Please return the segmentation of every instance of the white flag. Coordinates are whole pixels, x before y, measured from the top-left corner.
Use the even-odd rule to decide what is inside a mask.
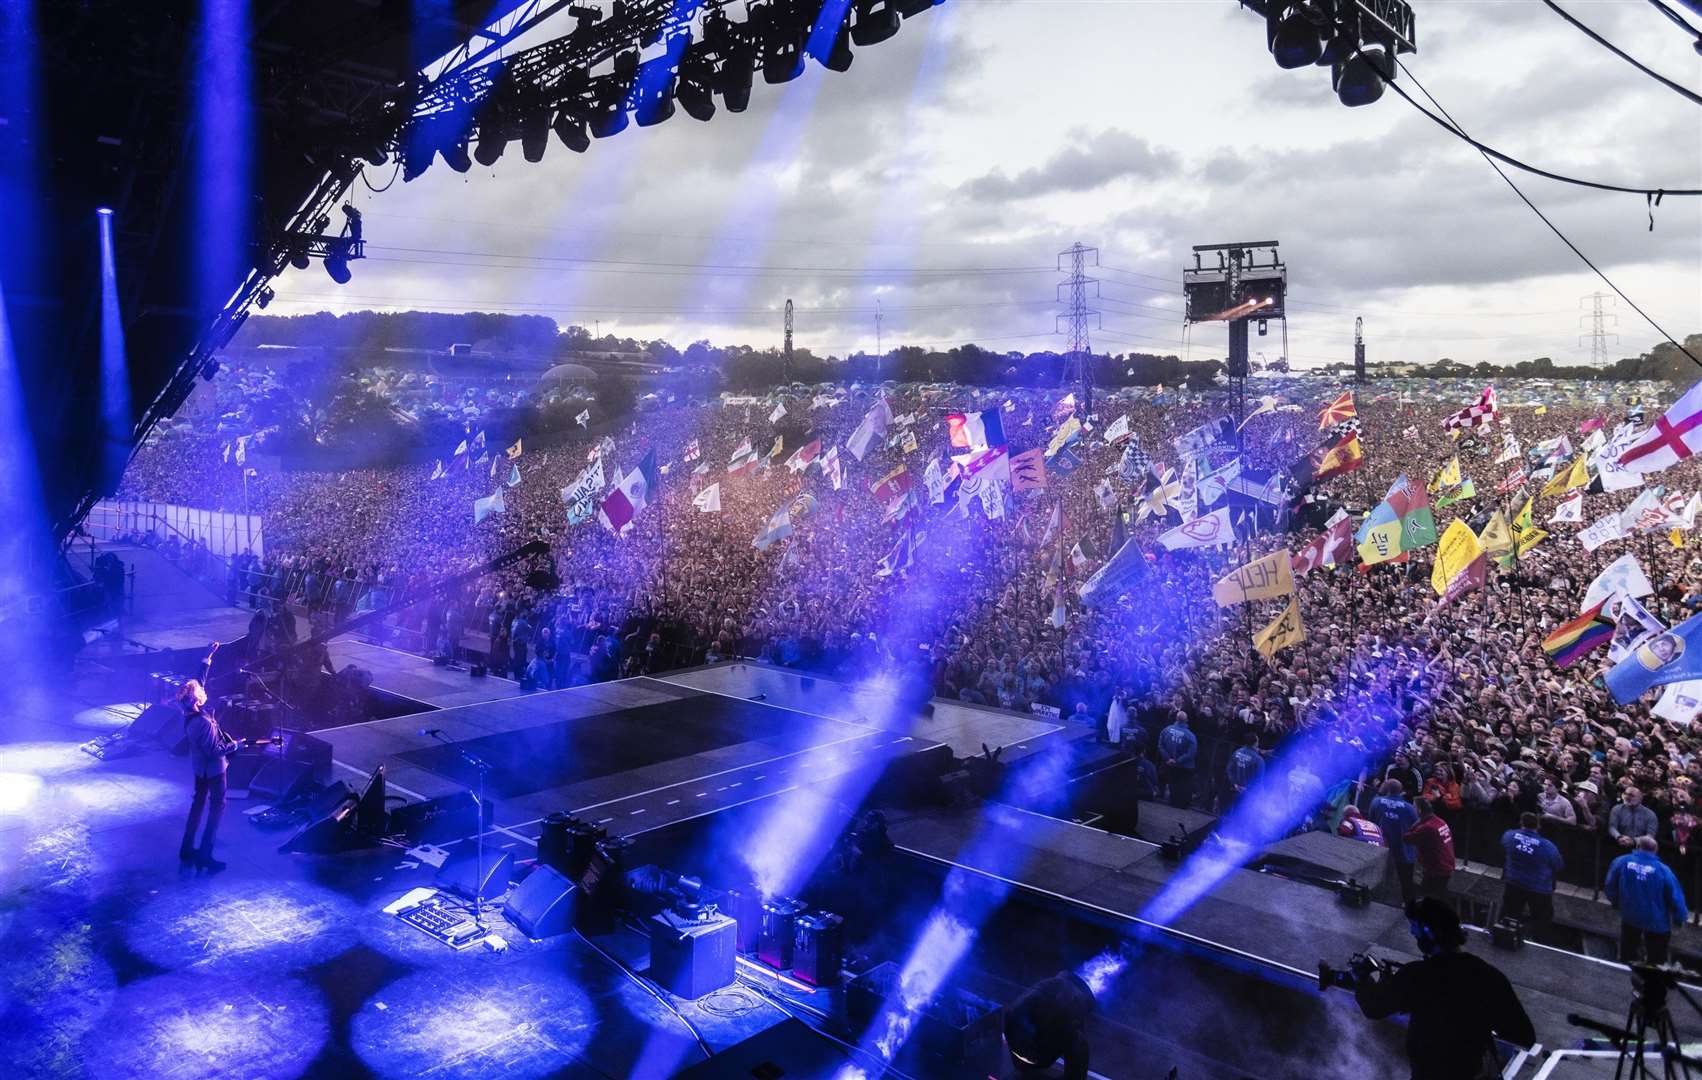
[[[580,412],[575,419],[579,427],[587,427],[590,417],[589,409]]]
[[[1605,543],[1625,538],[1627,534],[1621,526],[1620,514],[1611,513],[1579,531],[1577,538],[1587,551],[1593,552]]]
[[[1694,528],[1698,513],[1702,511],[1702,493],[1693,493],[1680,512],[1679,519],[1675,524],[1676,528],[1687,531]]]
[[[1130,426],[1128,415],[1124,414],[1107,427],[1103,435],[1104,441],[1108,444],[1114,444],[1130,435]]]
[[[1612,563],[1595,578],[1586,591],[1580,610],[1588,610],[1601,601],[1607,601],[1602,610],[1602,615],[1617,616],[1617,605],[1613,594],[1621,594],[1635,598],[1651,595],[1654,591],[1645,573],[1634,555],[1627,553]]]
[[[710,485],[697,495],[693,500],[694,506],[702,512],[709,513],[718,513],[722,509],[718,482]]]
[[[1160,535],[1159,543],[1167,549],[1176,550],[1201,547],[1232,545],[1235,541],[1235,531],[1227,507],[1222,507],[1209,514],[1196,518]]]
[[[475,524],[479,523],[492,514],[505,512],[506,507],[502,488],[498,488],[492,495],[474,501],[474,510]]]
[[[1508,433],[1504,435],[1504,443],[1502,452],[1495,460],[1494,464],[1504,464],[1517,459],[1520,455],[1520,447],[1517,439],[1512,433]]]
[[[1693,722],[1698,713],[1702,711],[1702,680],[1691,680],[1666,684],[1658,702],[1651,710],[1652,714],[1680,726],[1686,726]]]
[[[779,402],[769,416],[769,423],[778,423],[787,413],[785,406],[783,402]]]
[[[1578,523],[1582,521],[1582,490],[1576,490],[1568,497],[1560,502],[1549,519],[1549,523],[1562,522]]]

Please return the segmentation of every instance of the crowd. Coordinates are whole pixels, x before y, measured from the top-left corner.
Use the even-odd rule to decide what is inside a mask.
[[[1648,699],[1620,707],[1601,685],[1605,652],[1559,670],[1539,646],[1556,626],[1578,615],[1585,587],[1612,559],[1634,551],[1657,592],[1643,603],[1669,626],[1692,613],[1700,563],[1661,532],[1585,550],[1574,538],[1578,525],[1545,523],[1555,499],[1538,499],[1535,520],[1552,534],[1508,568],[1491,568],[1488,585],[1441,606],[1429,583],[1434,545],[1403,563],[1317,569],[1296,579],[1306,639],[1268,658],[1252,649],[1249,636],[1281,607],[1217,607],[1210,587],[1226,570],[1284,545],[1294,552],[1315,535],[1325,513],[1293,514],[1290,532],[1266,531],[1231,547],[1169,552],[1153,541],[1169,524],[1136,513],[1147,478],[1126,480],[1101,433],[1121,415],[1154,461],[1178,467],[1173,438],[1225,412],[1224,394],[1099,402],[1075,471],[1049,470],[1045,489],[1012,496],[1001,521],[930,505],[920,480],[929,460],[948,461],[945,412],[997,408],[1013,454],[1048,442],[1063,392],[904,388],[885,391],[895,423],[862,463],[845,444],[876,398],[870,390],[813,391],[750,404],[667,407],[509,461],[495,432],[481,451],[409,468],[339,472],[266,472],[248,477],[247,503],[266,520],[266,556],[234,559],[226,575],[230,597],[266,606],[288,600],[323,618],[380,606],[534,538],[549,541],[558,588],[529,587],[525,564],[418,605],[395,621],[409,646],[427,654],[472,647],[531,686],[559,687],[736,656],[854,679],[893,672],[929,679],[935,694],[1017,710],[1057,710],[1140,748],[1152,761],[1154,794],[1212,811],[1225,808],[1266,768],[1279,768],[1301,816],[1333,829],[1352,800],[1395,846],[1417,821],[1375,820],[1382,800],[1419,801],[1442,823],[1473,808],[1600,832],[1620,852],[1651,836],[1687,886],[1695,877],[1695,803],[1702,763],[1690,724],[1652,716]],[[1512,465],[1493,463],[1508,432],[1526,449],[1605,414],[1608,428],[1623,419],[1628,401],[1502,408],[1501,421],[1456,444],[1440,422],[1467,402],[1369,385],[1356,394],[1365,467],[1316,484],[1313,509],[1364,513],[1401,473],[1421,486],[1456,453],[1479,494],[1436,513],[1437,525],[1522,506],[1526,493],[1495,490]],[[241,476],[216,439],[168,436],[138,456],[125,480],[125,497],[229,508],[241,506]],[[624,536],[591,521],[569,526],[562,496],[601,441],[610,482],[654,451],[661,482]],[[1318,443],[1318,409],[1343,387],[1289,393],[1290,406],[1252,418],[1242,431],[1247,466],[1285,467]],[[1144,545],[1150,566],[1139,594],[1119,603],[1087,608],[1075,592],[1125,533]],[[914,478],[921,513],[893,525],[870,487],[902,462]],[[785,459],[814,435],[838,451],[847,479],[837,491],[819,466],[789,471]],[[761,550],[752,543],[773,513],[807,491],[816,502],[787,539]],[[1271,752],[1292,733],[1322,734],[1336,761],[1282,761]],[[1702,488],[1702,468],[1688,461],[1649,479],[1670,492]],[[1630,502],[1639,490],[1585,496],[1583,525]],[[915,537],[913,564],[885,577],[877,571],[907,530]],[[502,488],[506,508],[474,525],[473,501]],[[761,466],[730,476],[729,456],[749,439]],[[719,511],[698,510],[693,495],[718,482]],[[1535,396],[1503,385],[1503,403]],[[1440,855],[1420,870],[1445,879]]]

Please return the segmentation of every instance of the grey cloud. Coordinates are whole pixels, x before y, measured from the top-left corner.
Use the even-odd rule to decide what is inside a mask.
[[[1042,164],[1011,176],[998,169],[965,183],[961,190],[971,197],[988,201],[1032,198],[1056,193],[1090,191],[1120,179],[1154,179],[1173,175],[1178,169],[1178,157],[1168,149],[1155,147],[1142,137],[1120,130],[1107,130],[1091,136],[1074,132],[1075,144],[1060,150]]]

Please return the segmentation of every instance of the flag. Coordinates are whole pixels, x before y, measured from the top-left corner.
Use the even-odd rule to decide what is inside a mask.
[[[1558,522],[1577,523],[1582,521],[1582,504],[1583,492],[1575,491],[1572,495],[1561,501],[1556,507],[1548,522],[1553,523]]]
[[[1437,555],[1432,571],[1431,584],[1444,605],[1468,590],[1482,587],[1486,579],[1487,561],[1485,550],[1477,536],[1466,522],[1456,518],[1439,539]]]
[[[784,437],[778,434],[767,456],[769,461],[779,458],[784,448]]]
[[[516,442],[507,448],[505,452],[508,459],[513,460],[520,458],[523,452],[523,439],[517,438]]]
[[[1010,458],[1011,484],[1014,492],[1023,492],[1033,490],[1044,490],[1047,484],[1044,454],[1042,448],[1036,447]],[[937,474],[938,468],[937,463],[930,464]]]
[[[507,486],[512,487],[517,486],[521,481],[521,474],[517,465],[511,465],[511,469],[510,474],[507,480]]]
[[[787,458],[785,464],[788,471],[796,473],[805,471],[821,452],[822,448],[822,441],[818,435],[812,438]]]
[[[1403,473],[1396,480],[1381,503],[1368,514],[1355,536],[1362,561],[1367,565],[1374,565],[1437,542],[1436,526],[1426,493],[1409,482]]]
[[[1515,542],[1510,528],[1503,512],[1497,508],[1478,535],[1479,542],[1487,553],[1496,556],[1512,554],[1515,549]]]
[[[1131,480],[1150,471],[1153,463],[1150,455],[1143,449],[1138,436],[1132,435],[1125,446],[1118,465],[1119,476],[1127,480]]]
[[[1181,550],[1203,547],[1232,545],[1236,538],[1228,508],[1219,508],[1211,513],[1187,522],[1160,535],[1158,542],[1168,550]]]
[[[486,447],[486,436],[484,431],[480,430],[473,438],[470,448],[472,450],[480,450]]]
[[[1098,553],[1089,538],[1083,537],[1072,548],[1070,557],[1072,564],[1078,572],[1084,570],[1098,558]]]
[[[1229,489],[1231,483],[1240,477],[1242,460],[1238,457],[1198,477],[1197,486],[1198,506],[1208,507],[1223,499]]]
[[[1264,600],[1292,594],[1295,588],[1290,553],[1285,549],[1278,550],[1238,568],[1217,581],[1212,588],[1212,598],[1219,608],[1223,608],[1246,602]]]
[[[232,447],[232,443],[226,442],[223,447],[223,461],[229,463],[231,459]]]
[[[479,523],[492,514],[505,512],[506,507],[502,489],[498,488],[492,495],[475,500],[473,506],[475,524]]]
[[[1467,476],[1455,491],[1439,496],[1435,504],[1436,508],[1440,509],[1475,498],[1477,493],[1474,482]]]
[[[1319,429],[1321,430],[1331,425],[1357,416],[1352,391],[1346,391],[1324,408],[1320,415]]]
[[[859,462],[864,459],[877,438],[884,437],[892,418],[891,410],[883,396],[867,412],[846,443],[846,447]]]
[[[1275,396],[1266,395],[1257,399],[1257,406],[1252,412],[1248,413],[1237,428],[1238,432],[1249,422],[1257,416],[1275,412],[1279,401]]]
[[[1615,593],[1634,598],[1651,595],[1654,590],[1634,554],[1627,553],[1609,565],[1593,580],[1587,589],[1582,604],[1587,607],[1611,600]],[[1611,617],[1617,613],[1615,604],[1608,602],[1604,612]]]
[[[821,467],[824,475],[829,481],[833,490],[840,490],[844,487],[845,474],[843,465],[839,456],[837,447],[832,447],[821,459]]]
[[[711,513],[718,513],[722,510],[720,495],[719,482],[711,484],[693,498],[693,504],[700,512]]]
[[[768,418],[770,424],[779,422],[787,413],[785,406],[783,402],[778,402]]]
[[[1497,485],[1497,494],[1504,494],[1510,493],[1525,485],[1527,479],[1527,475],[1523,465],[1518,465]]]
[[[982,485],[978,491],[984,514],[988,520],[1002,520],[1005,516],[1004,485],[990,482]]]
[[[1049,545],[1055,537],[1059,537],[1061,529],[1061,502],[1055,503],[1049,517],[1046,530],[1040,542],[1041,548]]]
[[[1094,493],[1099,506],[1103,510],[1108,510],[1116,504],[1115,492],[1109,480],[1102,479],[1094,488]],[[1190,515],[1184,514],[1185,519]]]
[[[1156,481],[1142,500],[1137,510],[1137,521],[1144,521],[1147,516],[1156,515],[1162,518],[1166,515],[1167,510],[1173,508],[1180,494],[1181,484],[1172,470],[1166,467],[1160,475],[1154,476]]]
[[[1048,459],[1054,456],[1061,450],[1072,445],[1081,438],[1082,426],[1080,420],[1072,416],[1063,423],[1053,434],[1049,442],[1046,452]]]
[[[1680,681],[1666,684],[1659,700],[1651,710],[1652,715],[1679,726],[1690,725],[1702,709],[1702,681]]]
[[[898,539],[890,552],[880,560],[876,572],[877,577],[889,577],[896,573],[903,573],[914,564],[915,534],[913,529],[908,529]]]
[[[1646,473],[1666,468],[1693,455],[1702,445],[1702,389],[1702,382],[1697,382],[1665,414],[1655,420],[1654,426],[1619,455],[1618,462],[1622,468],[1635,473]]]
[[[1364,463],[1364,456],[1358,437],[1354,435],[1316,457],[1312,479],[1315,483],[1346,472],[1361,468]]]
[[[1506,433],[1503,437],[1503,448],[1501,454],[1495,459],[1494,464],[1504,464],[1516,460],[1520,455],[1520,448],[1518,440],[1512,433]]]
[[[1528,552],[1549,535],[1546,531],[1539,528],[1531,528],[1522,533],[1518,538],[1515,556],[1522,559]]]
[[[1622,533],[1629,534],[1656,528],[1666,523],[1670,516],[1661,500],[1657,489],[1646,489],[1619,514]]]
[[[690,462],[698,460],[700,456],[700,449],[699,440],[694,438],[686,446],[682,455],[685,462]]]
[[[483,454],[479,460],[481,463],[488,459],[490,462],[489,475],[493,479],[497,476],[499,464],[503,459],[499,457],[492,457]]]
[[[1616,664],[1649,639],[1668,629],[1634,597],[1617,597],[1618,615],[1609,648],[1609,661]]]
[[[1644,481],[1640,473],[1628,469],[1621,465],[1619,457],[1640,438],[1633,425],[1628,423],[1619,425],[1605,444],[1592,455],[1591,460],[1597,471],[1597,482],[1604,493],[1630,489],[1642,485]]]
[[[928,493],[930,505],[939,505],[945,502],[947,482],[937,459],[930,459],[924,474],[924,484]],[[1014,461],[1013,461],[1013,480],[1015,476]]]
[[[1114,445],[1120,441],[1130,437],[1132,433],[1130,427],[1128,415],[1125,413],[1107,427],[1102,437],[1107,444]]]
[[[1596,452],[1607,444],[1607,434],[1603,429],[1598,428],[1578,447],[1587,454]]]
[[[564,502],[570,509],[570,524],[572,517],[571,509],[577,506],[583,506],[586,510],[580,520],[589,519],[589,506],[606,485],[602,459],[600,455],[568,486],[561,489],[561,496]]]
[[[919,448],[919,443],[913,430],[905,430],[901,445],[901,453],[908,454],[916,452]]]
[[[1052,468],[1061,474],[1068,475],[1081,465],[1081,461],[1072,447],[1065,447],[1049,458],[1050,463]]]
[[[1676,626],[1645,641],[1606,673],[1606,686],[1621,705],[1631,702],[1653,687],[1702,678],[1702,615],[1690,617]]]
[[[1254,635],[1253,644],[1256,650],[1269,661],[1273,659],[1276,652],[1299,643],[1306,637],[1298,603],[1298,596],[1290,599],[1283,612],[1271,623]]]
[[[1628,534],[1623,528],[1620,515],[1616,513],[1609,513],[1597,521],[1579,531],[1576,539],[1587,551],[1592,552],[1607,542],[1626,538]]]
[[[748,437],[736,448],[729,460],[728,467],[728,474],[734,475],[747,471],[757,463],[758,457]]]
[[[441,460],[434,461],[434,467],[429,479],[434,481],[445,477],[447,472]]]
[[[1325,531],[1304,546],[1292,559],[1292,573],[1302,575],[1314,569],[1346,564],[1354,554],[1351,519],[1342,513]]]
[[[1054,406],[1054,419],[1073,414],[1077,406],[1074,394],[1070,392]]]
[[[1438,472],[1429,486],[1430,492],[1437,492],[1447,488],[1456,486],[1461,483],[1461,471],[1458,455],[1449,460]]]
[[[1139,544],[1131,539],[1115,545],[1112,557],[1079,587],[1078,596],[1085,607],[1093,608],[1105,603],[1114,602],[1147,577],[1148,569],[1145,555]]]
[[[904,465],[901,464],[869,486],[869,492],[882,502],[889,502],[910,491],[913,485],[913,479]]]
[[[583,409],[575,418],[576,424],[583,428],[588,426],[591,415],[588,409]]]
[[[765,550],[775,542],[791,535],[794,531],[789,510],[783,507],[771,516],[753,541],[753,546],[759,550]]]
[[[1233,445],[1233,425],[1232,418],[1225,416],[1201,425],[1172,440],[1179,456],[1185,459],[1202,455],[1216,445]]]
[[[1496,393],[1493,386],[1488,386],[1482,392],[1478,401],[1445,418],[1441,423],[1444,429],[1457,434],[1461,432],[1489,424],[1499,416]]]
[[[1532,528],[1534,523],[1532,513],[1534,505],[1534,497],[1528,497],[1520,511],[1517,513],[1510,524],[1515,536]]]
[[[1702,493],[1693,493],[1682,508],[1676,528],[1683,530],[1689,530],[1695,527],[1697,516],[1702,510]]]
[[[1599,602],[1588,608],[1578,617],[1560,625],[1543,640],[1542,649],[1558,667],[1566,668],[1595,649],[1608,645],[1614,634],[1615,624],[1613,619],[1604,615],[1602,610],[1603,604]]]
[[[1548,411],[1548,407],[1545,405],[1538,405],[1533,410],[1533,416],[1540,416],[1545,415]]]
[[[1054,589],[1054,595],[1053,606],[1048,619],[1049,624],[1055,629],[1063,629],[1067,621],[1067,610],[1065,604],[1062,584],[1058,583]]]
[[[991,409],[981,412],[949,414],[944,418],[948,427],[950,446],[977,450],[1006,445],[1002,424],[1002,417],[1000,409]]]

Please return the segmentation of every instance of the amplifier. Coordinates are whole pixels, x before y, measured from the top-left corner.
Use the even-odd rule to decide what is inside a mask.
[[[648,928],[650,933],[650,978],[670,993],[682,998],[695,1000],[734,982],[737,928],[733,919],[717,914],[690,919],[670,909],[651,917]]]
[[[844,955],[844,938],[843,917],[825,912],[814,912],[799,916],[796,921],[795,939],[792,972],[800,980],[819,987],[838,986]]]
[[[785,971],[793,967],[797,917],[806,909],[801,902],[789,898],[777,897],[762,904],[761,928],[757,945],[757,959],[775,970]]]
[[[471,794],[465,791],[427,801],[405,805],[390,813],[389,831],[405,833],[410,844],[433,843],[441,844],[474,836],[480,830],[477,803]],[[483,803],[484,832],[488,830],[494,817],[495,801],[488,798]]]

